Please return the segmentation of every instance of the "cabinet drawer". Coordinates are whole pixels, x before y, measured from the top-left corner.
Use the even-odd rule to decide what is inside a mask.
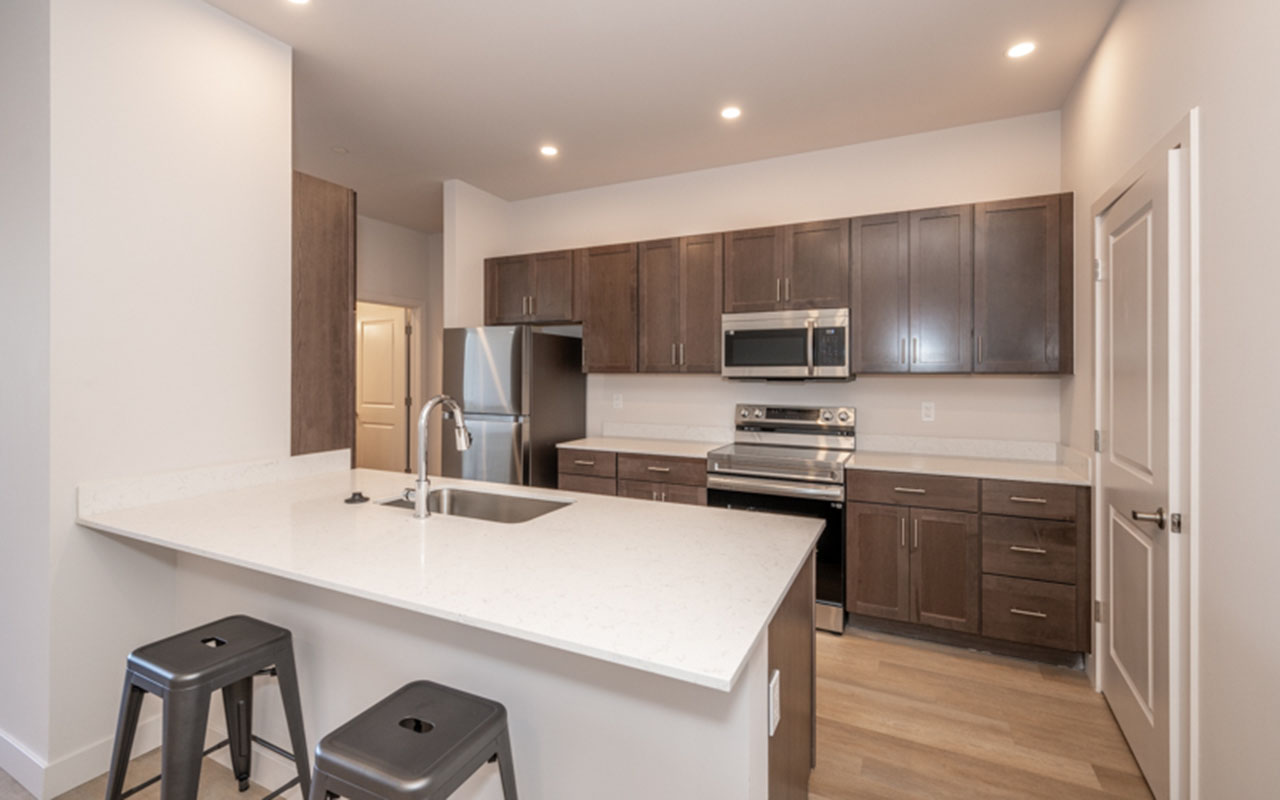
[[[987,513],[1072,521],[1076,518],[1077,487],[1066,485],[992,480],[983,480],[982,485],[983,512]]]
[[[1077,625],[1076,587],[1067,585],[989,575],[983,575],[982,634],[988,637],[1066,650],[1078,650]]]
[[[611,452],[569,449],[560,448],[558,452],[558,472],[601,477],[614,477],[616,473],[616,454]]]
[[[612,496],[617,494],[617,483],[614,478],[582,475],[561,472],[558,477],[558,488],[562,490]]]
[[[672,484],[649,481],[624,480],[618,480],[618,495],[630,498],[695,505],[706,505],[706,488],[682,484]]]
[[[849,500],[861,502],[882,503],[940,509],[976,512],[978,508],[978,479],[962,478],[901,472],[883,472],[853,469],[846,472],[846,495]]]
[[[706,459],[700,459],[629,454],[619,454],[617,468],[619,478],[628,480],[655,481],[665,483],[682,484],[705,487],[706,481]]]
[[[982,520],[982,569],[986,573],[1063,583],[1075,583],[1077,570],[1076,527],[1074,523],[983,515]]]

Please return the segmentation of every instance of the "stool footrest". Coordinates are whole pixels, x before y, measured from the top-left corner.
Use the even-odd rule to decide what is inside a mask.
[[[271,751],[283,757],[296,762],[296,758],[294,754],[271,742],[262,738],[255,734],[251,734],[252,742],[258,744]],[[121,800],[129,797],[145,789],[161,780],[163,774],[158,774],[145,781],[121,793]],[[288,782],[265,796],[262,800],[272,800],[287,790],[300,783],[300,778],[295,777]],[[228,737],[202,751],[202,758],[230,745],[230,741]]]

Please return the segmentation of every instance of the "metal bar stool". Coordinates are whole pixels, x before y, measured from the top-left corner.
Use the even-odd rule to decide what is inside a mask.
[[[305,797],[310,787],[307,749],[290,631],[246,616],[231,616],[138,648],[129,655],[105,800],[121,800],[160,780],[162,800],[192,800],[196,799],[203,756],[229,745],[233,769],[242,792],[250,786],[251,743],[255,742],[295,762],[298,776],[263,799],[268,800],[300,783]],[[123,788],[143,698],[147,691],[163,699],[161,773],[126,792]],[[278,677],[293,753],[252,734],[253,677],[262,673]],[[229,738],[205,750],[204,743],[211,693],[221,690]]]
[[[425,680],[407,684],[323,738],[317,748],[309,800],[328,800],[338,795],[353,800],[445,800],[483,764],[497,760],[505,800],[518,800],[505,707],[499,703]]]

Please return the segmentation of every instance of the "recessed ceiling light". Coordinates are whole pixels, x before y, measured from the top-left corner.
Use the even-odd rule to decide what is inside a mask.
[[[553,145],[545,145],[540,148],[540,154],[549,157],[556,156],[559,152],[557,147]]]
[[[731,120],[739,118],[742,112],[740,108],[735,106],[727,106],[721,110],[720,115],[725,119]]]
[[[310,2],[310,0],[290,0],[288,1],[294,4],[301,5],[306,4]]]
[[[1025,41],[1012,46],[1007,51],[1007,56],[1011,58],[1021,58],[1035,51],[1037,46],[1034,42],[1029,41]]]

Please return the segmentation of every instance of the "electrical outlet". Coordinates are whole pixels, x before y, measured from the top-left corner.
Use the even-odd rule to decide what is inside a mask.
[[[624,405],[623,395],[620,393],[616,393],[612,395],[612,407],[615,409],[622,409]]]
[[[924,401],[921,405],[921,419],[925,422],[934,422],[936,409],[934,401]]]
[[[780,722],[781,712],[780,683],[780,670],[774,670],[771,675],[769,683],[769,736],[773,736],[777,729]]]

